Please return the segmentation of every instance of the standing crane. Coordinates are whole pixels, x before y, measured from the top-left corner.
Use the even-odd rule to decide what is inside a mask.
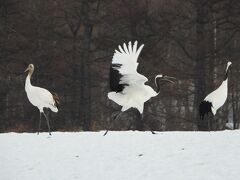
[[[110,91],[112,91],[108,93],[108,98],[116,103],[122,107],[121,112],[119,112],[111,122],[111,126],[113,122],[118,119],[123,112],[131,108],[136,108],[141,115],[141,119],[143,117],[144,103],[149,100],[149,99],[158,95],[160,91],[159,81],[164,80],[173,83],[172,79],[176,78],[172,77],[159,74],[155,78],[156,91],[153,90],[153,88],[144,84],[149,80],[144,76],[137,72],[138,63],[137,60],[140,53],[144,45],[142,45],[137,49],[137,41],[135,41],[134,45],[129,41],[128,46],[124,43],[122,48],[119,44],[119,50],[115,50],[110,69]],[[109,129],[108,127],[104,135],[106,135]],[[151,130],[152,133],[155,134],[154,131]]]
[[[212,113],[215,117],[215,115],[217,111],[225,102],[227,98],[228,90],[228,81],[229,69],[232,64],[233,63],[229,62],[228,61],[227,66],[224,79],[221,85],[214,91],[207,95],[203,101],[201,102],[199,106],[199,110],[200,120],[203,121],[205,116],[206,116],[210,113]],[[212,124],[208,117],[208,130],[210,130],[212,125]]]
[[[25,72],[29,72],[28,73],[25,83],[25,90],[28,98],[31,104],[35,106],[39,109],[40,115],[39,125],[38,130],[38,135],[41,127],[41,114],[43,113],[46,119],[48,127],[49,135],[51,135],[50,125],[48,116],[45,113],[43,109],[44,108],[49,108],[54,112],[58,112],[58,108],[57,107],[59,103],[59,97],[54,93],[52,94],[47,90],[43,88],[37,87],[32,85],[30,80],[34,70],[34,65],[30,63],[25,71]]]

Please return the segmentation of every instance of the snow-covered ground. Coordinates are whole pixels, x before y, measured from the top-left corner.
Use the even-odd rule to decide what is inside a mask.
[[[0,179],[3,180],[180,180],[233,180],[240,179],[240,131],[206,132],[159,132],[155,136],[148,132],[136,132],[109,132],[107,136],[103,137],[103,132],[93,132],[65,133],[55,132],[50,138],[47,133],[35,134],[25,133],[21,134],[13,133],[0,134]]]

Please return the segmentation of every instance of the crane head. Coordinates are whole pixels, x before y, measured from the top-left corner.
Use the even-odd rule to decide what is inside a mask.
[[[228,61],[226,69],[227,72],[229,68],[232,64],[232,62],[230,61]]]
[[[29,71],[33,72],[34,68],[34,65],[33,64],[29,64],[27,68],[24,72],[28,72]]]
[[[159,78],[162,80],[167,81],[171,83],[176,83],[172,80],[176,80],[176,78],[174,77],[164,75],[160,74],[161,75],[157,75],[155,78],[155,83],[156,81],[156,79]]]
[[[176,83],[172,80],[176,80],[176,78],[174,77],[163,75],[162,80],[169,81],[167,82]]]
[[[228,67],[233,64],[232,63],[232,62],[229,61],[227,64],[227,68]]]

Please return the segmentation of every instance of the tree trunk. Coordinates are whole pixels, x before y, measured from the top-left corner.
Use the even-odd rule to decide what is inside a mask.
[[[204,12],[204,7],[201,1],[197,1],[197,16],[196,35],[196,54],[195,73],[195,108],[198,109],[199,107],[199,105],[204,98],[206,94],[206,81],[205,77],[206,75],[205,68],[206,68],[205,44],[204,37],[205,39],[205,29],[204,18],[206,15]],[[207,124],[206,120],[201,121],[198,115],[198,129],[201,130],[207,130],[205,124]]]

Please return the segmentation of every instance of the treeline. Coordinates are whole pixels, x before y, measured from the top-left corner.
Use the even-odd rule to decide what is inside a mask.
[[[144,122],[156,130],[198,130],[199,119],[198,114],[198,106],[205,96],[219,86],[224,77],[226,65],[229,59],[233,64],[229,79],[229,95],[226,104],[220,109],[215,117],[215,124],[216,130],[225,129],[228,121],[234,123],[234,128],[239,128],[240,104],[240,82],[238,78],[240,74],[240,0],[234,0],[129,0],[40,0],[0,0],[0,132],[14,131],[19,132],[27,131],[32,132],[36,131],[39,117],[38,109],[33,107],[28,101],[24,88],[26,75],[24,71],[29,63],[33,63],[35,67],[32,84],[49,89],[50,91],[58,93],[61,99],[61,105],[57,114],[51,113],[51,123],[54,130],[64,131],[99,130],[105,129],[115,112],[120,110],[119,106],[107,99],[109,68],[114,50],[120,43],[137,40],[145,45],[139,59],[139,72],[149,78],[149,84],[153,86],[154,75],[161,73],[177,77],[176,83],[163,86],[160,95],[145,104],[144,117]],[[138,129],[138,120],[139,116],[136,110],[132,109],[124,114],[119,121],[115,122],[113,128],[119,130]]]

